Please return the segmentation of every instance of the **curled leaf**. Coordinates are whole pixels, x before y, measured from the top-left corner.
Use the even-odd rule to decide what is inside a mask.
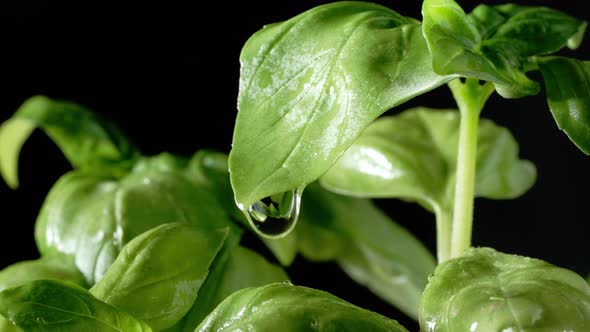
[[[56,143],[70,163],[76,168],[86,168],[95,169],[108,168],[113,172],[118,173],[128,168],[130,164],[139,154],[136,148],[132,145],[116,126],[81,105],[71,102],[51,99],[45,96],[34,96],[25,101],[12,117],[0,125],[0,174],[11,188],[18,188],[18,158],[23,144],[35,128],[40,128]]]

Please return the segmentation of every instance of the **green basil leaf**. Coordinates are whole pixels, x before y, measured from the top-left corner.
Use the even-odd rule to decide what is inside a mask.
[[[317,6],[281,23],[268,25],[250,37],[243,47],[240,57],[241,69],[237,116],[229,159],[231,180],[237,202],[243,211],[263,198],[301,188],[315,180],[332,164],[370,122],[389,109],[445,83],[452,78],[437,76],[431,69],[431,59],[418,21],[401,15],[385,7],[373,3],[349,1]]]
[[[455,331],[583,331],[590,329],[590,287],[583,278],[574,272],[537,259],[501,253],[489,248],[477,248],[467,251],[464,256],[446,261],[437,267],[423,295],[420,308],[420,322],[421,330],[434,332]]]
[[[29,332],[74,331],[120,332],[149,332],[153,331],[148,325],[125,312],[96,299],[83,288],[69,282],[53,280],[36,280],[15,288],[8,289],[0,293],[0,313],[25,331]]]
[[[228,233],[229,229],[214,230],[198,228],[187,223],[169,223],[154,228],[136,237],[126,245],[101,280],[90,289],[90,293],[100,300],[126,311],[148,323],[156,330],[162,330],[175,324],[188,312],[196,298],[199,290],[208,274],[211,263],[221,247]]]
[[[583,61],[561,57],[550,57],[540,61],[539,66],[544,79],[548,103],[553,116],[559,128],[564,131],[571,141],[582,151],[586,154],[590,154],[590,61]]]
[[[300,218],[299,244],[304,257],[313,260],[335,260],[352,279],[371,290],[376,295],[403,311],[409,316],[417,319],[420,296],[436,263],[434,257],[419,240],[392,220],[369,200],[338,195],[327,191],[318,184],[314,183],[308,187]]]
[[[50,99],[44,96],[34,96],[25,101],[12,117],[4,122],[0,127],[0,174],[11,188],[18,188],[18,157],[23,144],[35,128],[39,127],[56,143],[72,165],[77,168],[107,168],[114,172],[118,173],[129,168],[130,163],[139,155],[137,148],[133,146],[116,126],[81,105],[70,102]]]
[[[407,330],[393,320],[374,312],[361,308],[323,291],[301,286],[296,286],[286,283],[276,283],[268,285],[243,289],[234,293],[225,299],[198,327],[194,332],[217,331],[273,331],[278,330],[287,332],[306,331],[375,331],[401,332]]]
[[[86,282],[82,274],[76,269],[74,264],[62,257],[42,257],[38,259],[18,262],[8,266],[0,271],[0,292],[6,289],[23,285],[31,281],[43,279],[47,279],[62,280],[71,282],[81,286],[85,286]],[[5,332],[20,332],[22,330],[1,315],[0,317],[0,331]]]
[[[342,156],[320,179],[320,183],[329,190],[352,196],[378,198],[399,198],[417,202],[429,210],[438,213],[445,211],[450,214],[453,204],[460,115],[458,111],[441,109],[416,108],[404,111],[394,116],[382,117],[371,124],[346,152]],[[536,178],[536,170],[532,162],[518,159],[518,145],[509,131],[487,119],[481,119],[478,132],[478,147],[476,169],[475,196],[493,199],[506,199],[518,197],[524,193],[533,185]]]
[[[152,228],[164,223],[175,222],[185,222],[202,227],[215,228],[234,227],[224,208],[210,191],[195,185],[185,174],[184,161],[175,159],[168,154],[162,154],[139,161],[132,172],[120,179],[115,179],[107,174],[81,170],[76,170],[61,177],[50,191],[42,205],[35,228],[35,235],[38,248],[43,255],[58,253],[74,257],[77,266],[87,279],[88,284],[92,285],[98,281],[113,262],[125,244],[135,237]]]
[[[587,23],[551,8],[519,6],[511,4],[491,7],[480,5],[468,16],[454,0],[425,0],[422,7],[424,35],[433,58],[433,69],[442,76],[454,74],[493,82],[499,94],[507,98],[518,98],[524,96],[537,94],[540,90],[539,84],[526,76],[526,72],[534,67],[529,57],[553,53],[567,46],[574,48],[580,44]]]

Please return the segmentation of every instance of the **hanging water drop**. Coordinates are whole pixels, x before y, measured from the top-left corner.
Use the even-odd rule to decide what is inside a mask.
[[[251,222],[253,227],[262,235],[271,238],[279,238],[287,235],[294,227],[298,218],[303,187],[294,190],[273,195],[263,199],[253,204],[248,208],[247,213]]]

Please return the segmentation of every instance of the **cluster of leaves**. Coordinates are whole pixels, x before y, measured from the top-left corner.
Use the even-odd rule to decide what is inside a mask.
[[[590,328],[590,286],[578,274],[536,259],[501,253],[490,248],[468,248],[471,229],[462,214],[475,196],[497,199],[517,198],[531,187],[537,175],[533,163],[518,158],[518,145],[508,130],[478,116],[488,97],[495,92],[506,98],[536,95],[541,85],[527,77],[529,71],[539,70],[543,76],[550,109],[558,125],[583,152],[590,152],[588,62],[552,55],[564,47],[577,48],[587,23],[552,9],[512,5],[478,6],[468,15],[452,0],[425,0],[422,7],[423,21],[403,16],[386,7],[372,3],[349,1],[318,6],[283,22],[271,24],[252,35],[242,49],[237,116],[231,153],[202,150],[189,157],[165,153],[145,157],[117,127],[80,105],[41,96],[30,98],[0,129],[0,172],[10,187],[18,187],[18,154],[33,129],[40,128],[58,145],[74,168],[55,182],[41,208],[34,229],[40,259],[16,263],[0,272],[0,331],[58,331],[81,330],[112,331],[265,331],[280,328],[287,331],[407,331],[393,319],[364,309],[325,292],[291,284],[285,270],[299,254],[313,262],[336,262],[345,274],[418,321],[424,331],[528,330],[583,331]],[[416,202],[436,216],[438,259],[418,240],[374,205],[374,198],[394,198]],[[391,116],[382,116],[386,111],[448,82],[459,109],[409,109]],[[241,244],[244,231],[256,233],[277,259],[278,265]]]

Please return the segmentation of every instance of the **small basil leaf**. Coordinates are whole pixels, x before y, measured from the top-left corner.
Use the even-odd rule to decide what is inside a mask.
[[[0,293],[0,313],[25,331],[30,332],[92,331],[101,332],[150,332],[153,330],[148,325],[125,312],[107,304],[95,298],[84,289],[72,283],[54,280],[36,280],[15,288],[8,289]]]
[[[424,292],[420,307],[420,322],[421,330],[435,332],[456,331],[585,331],[590,329],[590,287],[583,278],[574,272],[536,259],[515,255],[504,254],[489,248],[475,248],[466,252],[464,256],[446,261],[437,267]]]
[[[446,83],[452,78],[438,76],[432,70],[430,56],[418,21],[401,15],[381,5],[366,2],[344,1],[315,7],[281,23],[268,25],[250,37],[243,47],[240,57],[241,69],[237,116],[229,162],[232,184],[237,202],[244,212],[254,203],[266,197],[300,188],[317,179],[359,135],[363,128],[387,110],[412,98]]]
[[[374,331],[403,332],[408,331],[393,320],[374,312],[361,308],[323,291],[301,286],[296,286],[286,283],[275,283],[263,286],[243,289],[234,293],[225,299],[198,327],[194,332],[214,331],[218,332],[227,331],[273,331],[278,330],[287,332],[306,331]]]
[[[590,154],[590,62],[560,57],[550,57],[539,62],[539,66],[544,79],[548,103],[553,116],[559,128],[564,131],[572,142],[582,151],[586,154]]]
[[[353,196],[377,198],[399,198],[417,202],[431,211],[448,211],[453,205],[454,180],[455,176],[460,118],[459,112],[455,110],[418,108],[407,110],[396,115],[383,117],[373,122],[332,167],[320,178],[320,183],[329,190]],[[518,145],[508,130],[495,124],[491,120],[481,119],[479,126],[475,192],[476,196],[494,199],[505,199],[519,197],[532,186],[536,178],[536,170],[533,164],[528,161],[518,159]]]
[[[77,168],[108,168],[116,172],[128,169],[130,164],[139,154],[136,148],[131,144],[118,128],[108,121],[93,113],[83,106],[75,103],[50,99],[44,96],[34,96],[25,101],[12,117],[4,122],[0,127],[0,174],[11,188],[18,188],[18,157],[23,144],[36,127],[40,127],[56,143],[72,165]]]
[[[553,53],[567,46],[574,48],[580,44],[586,26],[586,22],[547,7],[529,7],[510,4],[492,7],[480,5],[468,16],[454,0],[425,0],[422,7],[424,35],[432,55],[434,72],[444,75],[454,74],[493,82],[498,93],[506,98],[516,98],[537,94],[540,90],[539,84],[526,76],[526,72],[535,67],[529,57]]]
[[[209,266],[220,249],[228,233],[228,229],[218,230],[208,230],[195,227],[187,223],[169,223],[154,228],[138,236],[127,244],[99,282],[90,289],[91,294],[102,301],[128,312],[148,323],[156,330],[162,330],[175,324],[188,312],[196,298],[199,290],[209,272]]]
[[[117,179],[106,174],[83,170],[76,170],[61,177],[51,189],[42,205],[35,227],[35,236],[38,248],[43,255],[58,253],[74,257],[77,266],[91,285],[98,281],[113,262],[124,245],[139,234],[164,223],[180,221],[213,229],[233,226],[224,208],[207,189],[197,186],[185,176],[187,160],[179,160],[166,153],[140,160],[131,172],[121,179]]]
[[[368,288],[375,294],[403,311],[409,316],[417,319],[419,300],[429,276],[435,268],[435,259],[425,246],[410,233],[394,222],[368,199],[361,199],[338,195],[327,191],[318,184],[314,183],[308,186],[300,221],[301,229],[298,233],[301,252],[306,258],[314,260],[325,259],[335,260],[352,279]],[[318,252],[313,251],[318,248]]]
[[[43,279],[50,279],[68,281],[81,286],[85,286],[85,280],[83,275],[76,269],[74,264],[62,257],[42,257],[38,259],[18,262],[8,266],[0,271],[0,292],[6,289],[23,285],[31,281]],[[5,332],[20,332],[22,330],[0,315],[0,331]]]

